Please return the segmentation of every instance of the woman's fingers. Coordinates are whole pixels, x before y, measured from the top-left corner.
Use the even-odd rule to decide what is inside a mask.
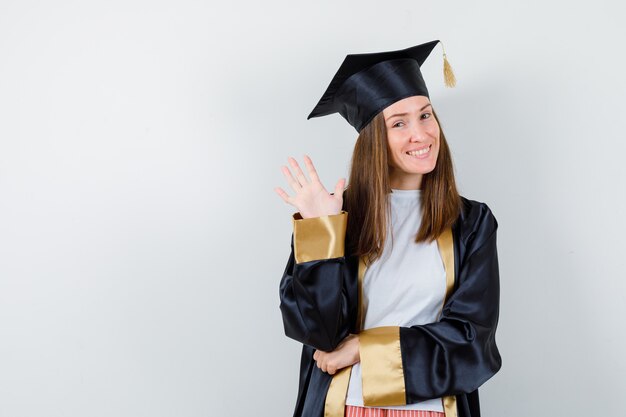
[[[291,172],[286,166],[282,166],[281,169],[290,187],[297,193],[302,187],[300,183],[292,176]]]
[[[281,166],[281,170],[291,189],[295,192],[295,196],[289,196],[281,187],[276,187],[274,190],[285,202],[301,209],[300,204],[319,204],[323,200],[312,201],[319,197],[323,199],[324,195],[328,196],[328,192],[320,181],[316,170],[311,159],[308,155],[304,155],[304,161],[311,180],[309,181],[301,169],[297,161],[292,157],[287,158],[295,174],[294,176],[291,169],[287,166]],[[342,196],[343,188],[345,184],[345,179],[340,179],[335,188],[335,193],[340,199]]]
[[[332,357],[331,353],[325,352],[316,351],[313,356],[317,367],[324,372],[328,373],[332,375],[336,373],[338,369],[337,363],[337,359]]]
[[[281,187],[278,187],[274,188],[275,192],[287,203],[293,205],[291,201],[290,197]]]
[[[313,356],[314,361],[316,362],[316,366],[320,369],[325,372],[325,367],[324,360],[326,356],[326,355],[323,354],[326,352],[322,352],[318,350],[316,350]]]
[[[317,362],[316,363],[319,369],[320,369],[324,372],[328,371],[327,370],[326,357],[322,357],[324,358],[318,358]]]
[[[334,191],[334,195],[337,196],[342,197],[345,184],[345,178],[341,178],[337,183]]]
[[[303,186],[307,184],[309,182],[304,175],[303,171],[302,171],[294,157],[289,157],[289,162],[294,170],[296,174],[296,177],[301,185]]]
[[[306,155],[304,155],[304,160],[310,177],[312,181],[320,182],[319,181],[319,177],[313,164],[311,158]]]

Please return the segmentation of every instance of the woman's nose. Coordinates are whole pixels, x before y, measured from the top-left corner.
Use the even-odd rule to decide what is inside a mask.
[[[420,142],[425,140],[426,136],[426,132],[424,128],[418,124],[414,124],[411,126],[410,135],[411,133],[410,141],[413,142]]]

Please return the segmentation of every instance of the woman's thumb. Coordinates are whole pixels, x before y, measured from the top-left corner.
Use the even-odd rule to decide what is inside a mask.
[[[334,191],[334,195],[339,197],[342,198],[343,194],[343,190],[345,183],[345,178],[341,178],[337,183]]]

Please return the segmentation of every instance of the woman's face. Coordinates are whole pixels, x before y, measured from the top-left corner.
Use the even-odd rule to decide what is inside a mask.
[[[397,189],[420,189],[423,175],[432,171],[435,167],[439,150],[440,134],[439,126],[434,117],[429,99],[425,96],[411,96],[394,103],[383,110],[383,114],[387,131],[389,160],[390,178],[391,187]]]

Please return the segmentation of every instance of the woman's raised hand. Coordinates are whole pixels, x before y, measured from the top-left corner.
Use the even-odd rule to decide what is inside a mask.
[[[282,165],[281,169],[289,185],[295,193],[293,197],[288,195],[282,188],[278,187],[275,188],[276,193],[287,203],[297,208],[302,218],[320,217],[321,216],[337,214],[341,212],[343,200],[343,188],[345,184],[345,179],[341,178],[335,186],[334,195],[331,195],[324,187],[320,181],[316,171],[310,158],[305,155],[304,160],[310,178],[310,182],[304,175],[297,162],[293,157],[289,157],[289,162],[296,174],[295,179],[288,167]]]

